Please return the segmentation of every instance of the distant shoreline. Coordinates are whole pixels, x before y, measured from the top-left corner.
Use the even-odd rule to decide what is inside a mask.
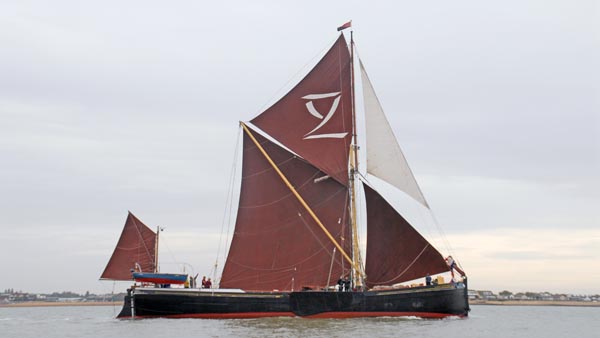
[[[114,302],[24,302],[4,304],[0,304],[0,308],[7,307],[53,307],[76,306],[119,306],[123,304],[123,301],[116,301]]]
[[[470,305],[495,305],[518,306],[567,306],[590,307],[600,307],[600,302],[594,302],[572,301],[549,301],[527,300],[469,300]]]

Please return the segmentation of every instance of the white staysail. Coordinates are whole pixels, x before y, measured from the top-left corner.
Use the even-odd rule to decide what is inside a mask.
[[[360,62],[365,111],[366,136],[367,150],[367,173],[375,176],[387,182],[401,190],[429,209],[429,207],[398,144],[377,97],[361,60]]]

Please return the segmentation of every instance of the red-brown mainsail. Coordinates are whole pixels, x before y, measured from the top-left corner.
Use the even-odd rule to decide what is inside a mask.
[[[327,285],[328,279],[337,280],[349,264],[343,260],[339,253],[333,257],[333,267],[330,275],[330,270],[334,245],[326,236],[291,192],[252,141],[244,133],[241,192],[238,213],[233,239],[224,269],[220,286],[224,288],[238,288],[257,291],[288,290]],[[325,176],[323,172],[305,161],[256,133],[252,133],[271,158],[325,225],[327,229],[346,250],[350,250],[348,219],[348,191],[346,187],[335,180],[329,179],[320,181],[315,179]]]

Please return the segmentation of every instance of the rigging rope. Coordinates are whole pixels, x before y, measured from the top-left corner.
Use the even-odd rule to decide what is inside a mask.
[[[164,233],[163,236],[160,238],[162,239],[161,242],[165,247],[166,245],[167,250],[171,257],[173,263],[177,263],[177,260],[173,252],[170,248],[167,242]],[[164,265],[164,262],[163,263]]]
[[[212,273],[215,284],[217,281],[217,273],[220,256],[221,245],[223,244],[223,235],[226,222],[227,224],[227,233],[225,239],[225,248],[223,256],[223,260],[225,260],[228,250],[229,236],[231,224],[235,178],[237,170],[237,163],[239,155],[240,141],[240,135],[242,134],[242,130],[241,126],[238,126],[238,130],[235,149],[232,163],[230,173],[229,185],[224,208],[217,253]],[[219,282],[221,277],[220,275]]]
[[[459,267],[462,267],[457,258],[455,257],[453,248],[452,247],[446,236],[435,215],[431,209],[430,210],[431,216],[437,229],[441,233],[442,239],[446,248],[456,263]]]

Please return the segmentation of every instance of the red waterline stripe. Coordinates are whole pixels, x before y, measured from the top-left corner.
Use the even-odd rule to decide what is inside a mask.
[[[463,315],[447,314],[441,313],[419,312],[325,312],[323,313],[300,317],[313,319],[322,318],[335,318],[340,319],[344,318],[379,317],[404,317],[411,316],[423,318],[433,318],[460,317],[462,318],[467,316]],[[247,319],[273,317],[297,317],[297,315],[292,312],[248,312],[246,313],[215,313],[193,314],[160,315],[156,316],[135,316],[136,319],[153,318],[190,318],[213,319]],[[119,317],[125,319],[130,318],[129,316]]]
[[[306,318],[347,318],[370,317],[402,317],[411,316],[423,318],[442,318],[454,316],[457,317],[464,317],[464,315],[447,314],[443,313],[419,312],[326,312],[317,314],[314,315],[306,316]]]

